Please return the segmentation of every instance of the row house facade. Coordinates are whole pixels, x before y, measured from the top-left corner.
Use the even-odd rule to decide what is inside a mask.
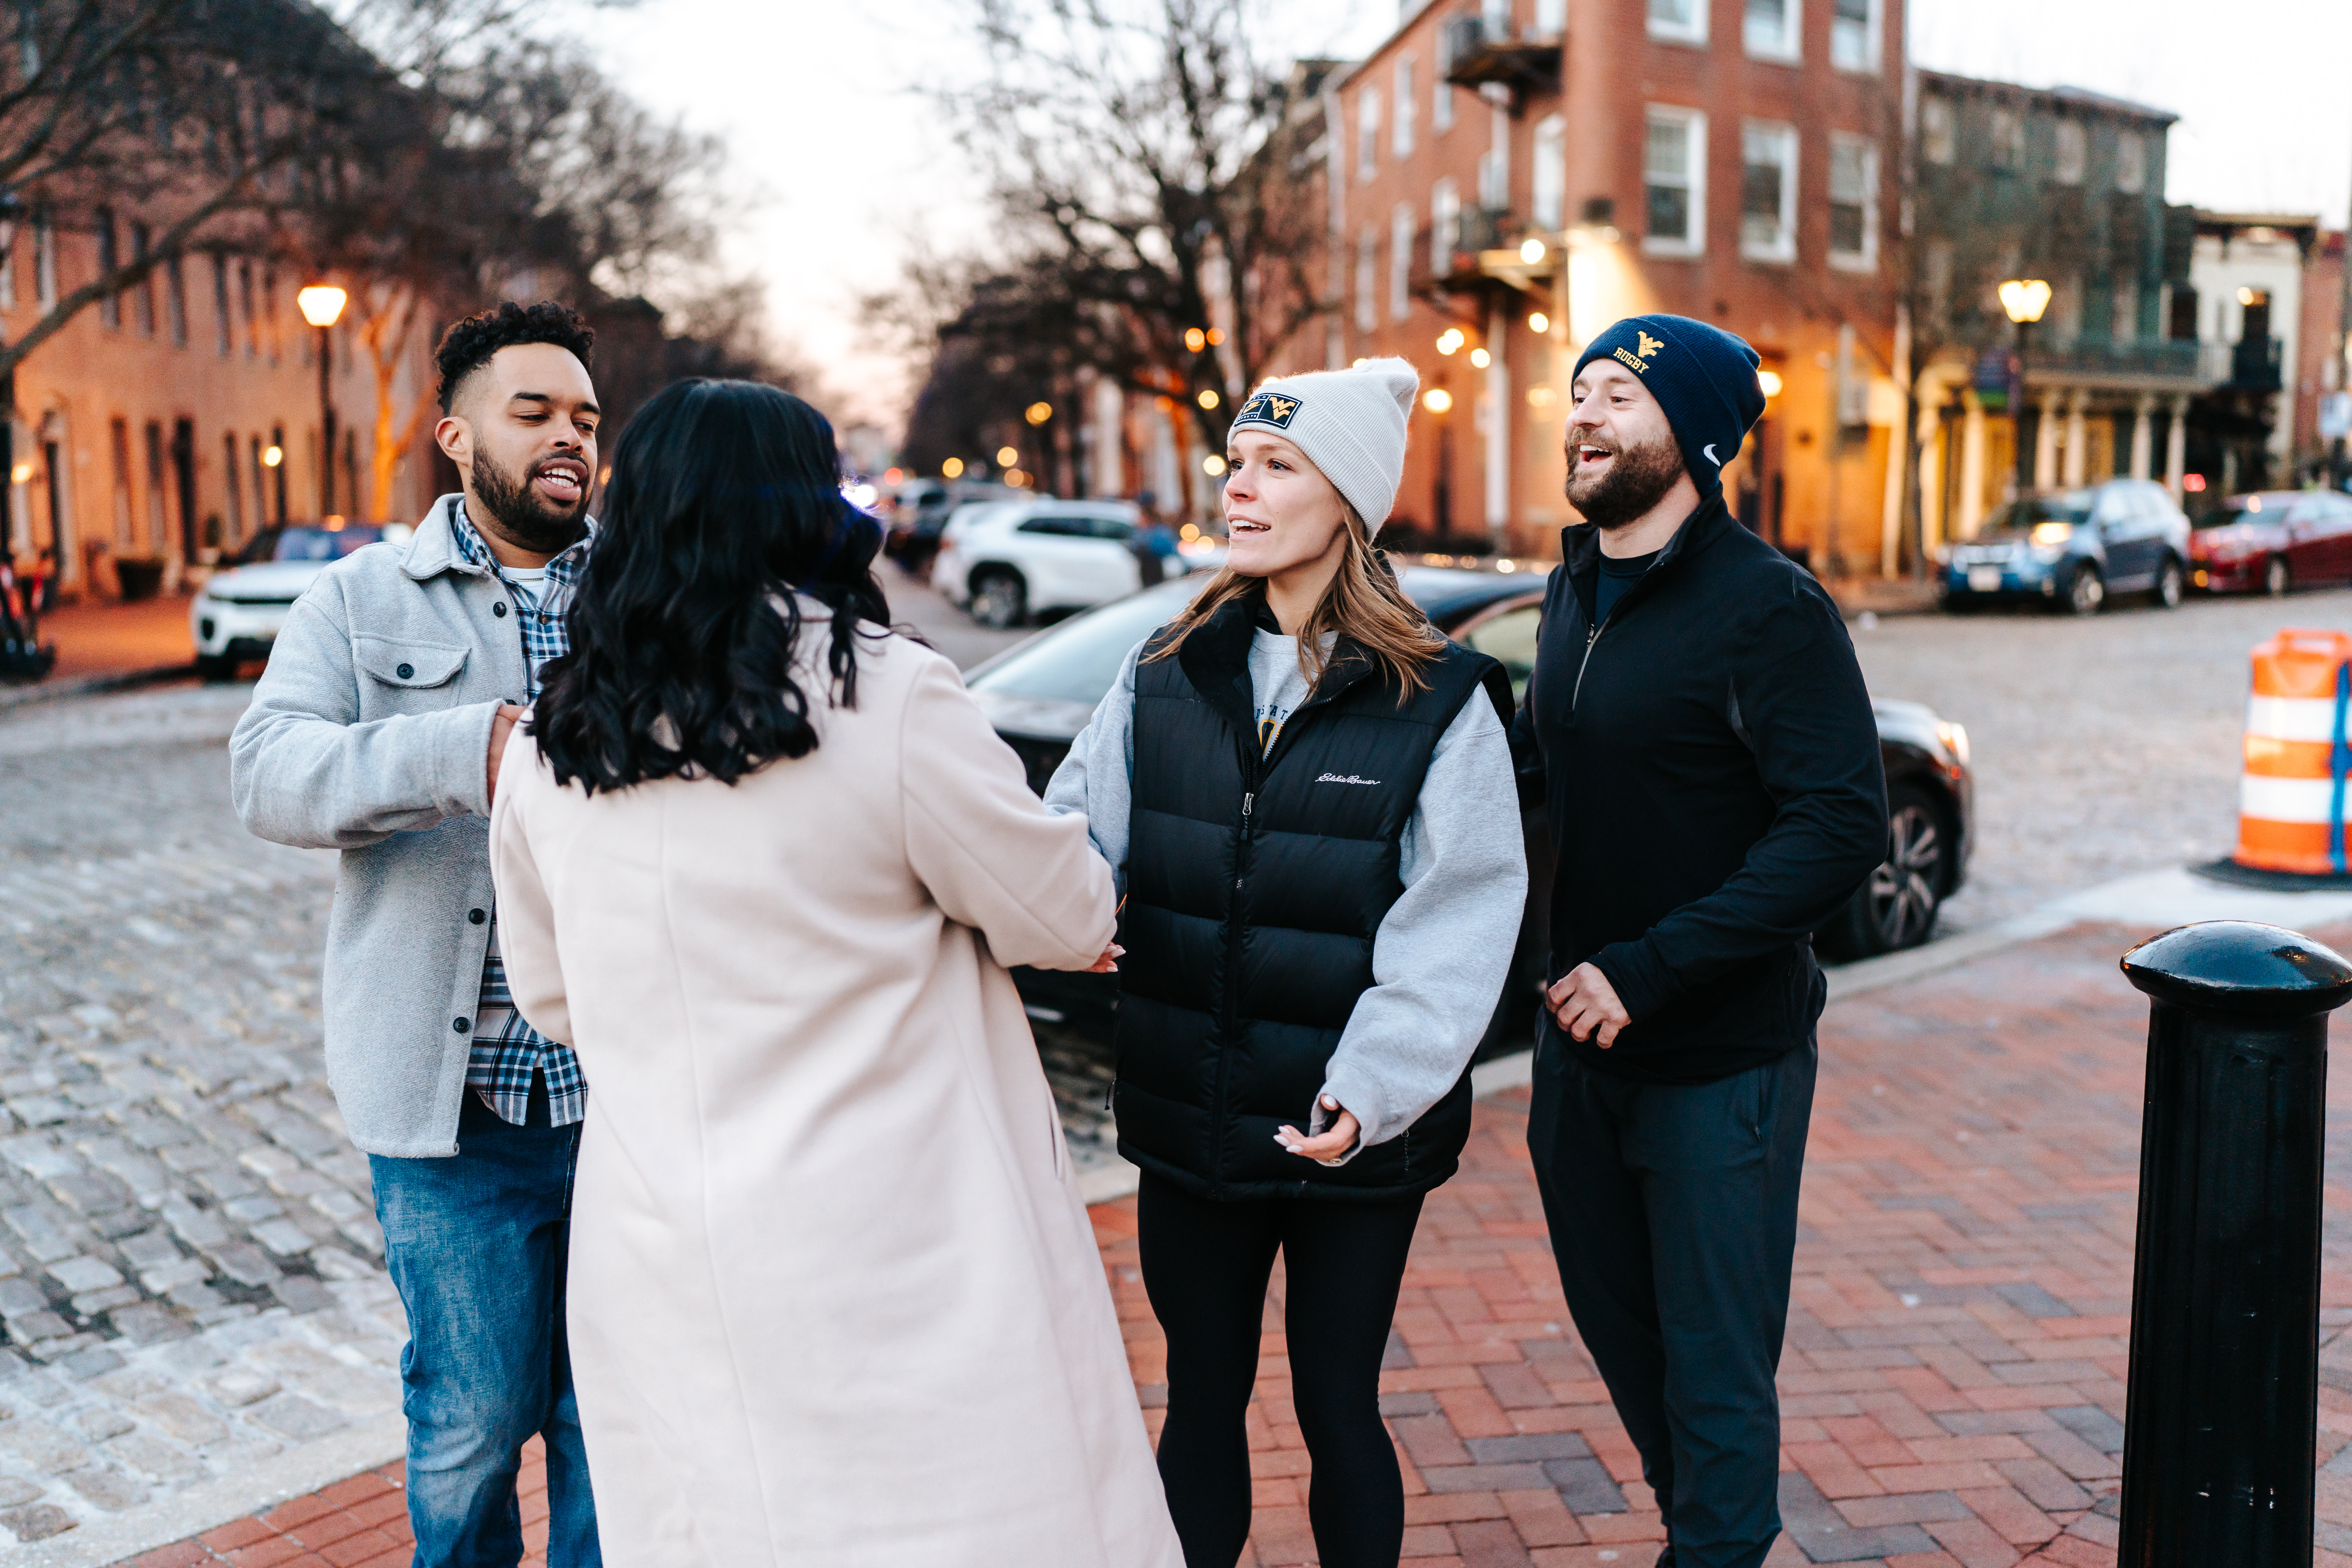
[[[338,431],[335,453],[323,452],[317,331],[299,316],[293,295],[308,280],[263,258],[205,250],[166,259],[142,283],[88,308],[26,358],[15,374],[5,543],[22,572],[51,578],[62,598],[119,595],[124,561],[159,566],[166,589],[236,551],[264,527],[324,516],[324,464],[333,462],[337,515],[416,517],[435,493],[428,436],[413,442],[384,507],[371,506],[378,384],[350,308],[334,329],[330,363]],[[101,212],[79,227],[65,227],[37,212],[15,226],[0,254],[0,331],[13,338],[31,329],[63,295],[146,249],[152,230],[146,223]],[[417,332],[397,367],[391,387],[404,419],[430,379],[430,338]]]
[[[2186,473],[2192,404],[2228,373],[2200,343],[2194,212],[2163,201],[2170,112],[2072,89],[2043,89],[1920,70],[1915,161],[1920,374],[1916,384],[1919,531],[1927,548],[1972,535],[2000,505],[2024,491],[2084,485],[2120,475],[2162,479],[2178,498],[2195,481]],[[1998,297],[2003,280],[2039,279],[2052,290],[2041,318],[2020,331]]]
[[[1726,477],[1727,495],[1746,524],[1826,574],[1878,570],[1900,494],[1887,480],[1906,377],[1895,333],[1904,38],[1901,0],[1491,0],[1476,6],[1440,0],[1411,10],[1389,40],[1325,87],[1329,290],[1339,308],[1291,348],[1292,370],[1396,354],[1419,367],[1423,383],[1395,514],[1398,541],[1550,555],[1571,512],[1562,497],[1568,380],[1582,344],[1622,315],[1664,310],[1710,321],[1753,343],[1762,357],[1769,412]]]

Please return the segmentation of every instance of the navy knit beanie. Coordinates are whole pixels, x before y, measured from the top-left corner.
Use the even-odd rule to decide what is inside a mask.
[[[1576,374],[1595,358],[1611,357],[1635,372],[1662,407],[1680,447],[1685,468],[1704,501],[1720,496],[1722,466],[1738,454],[1747,434],[1765,410],[1766,399],[1758,379],[1759,355],[1746,342],[1706,322],[1676,315],[1654,314],[1622,319],[1593,338],[1576,364]]]

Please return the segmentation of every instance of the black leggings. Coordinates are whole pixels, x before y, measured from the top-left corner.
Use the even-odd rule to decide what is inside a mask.
[[[1213,1203],[1147,1173],[1139,1194],[1139,1241],[1143,1283],[1167,1339],[1167,1415],[1157,1454],[1165,1492],[1189,1568],[1234,1568],[1250,1531],[1253,1496],[1244,1414],[1255,1379],[1267,1283],[1277,1249],[1286,1261],[1286,1321],[1295,1409],[1312,1463],[1308,1513],[1323,1568],[1397,1568],[1404,1523],[1402,1479],[1379,1409],[1379,1374],[1422,1198],[1370,1203],[1276,1199]]]

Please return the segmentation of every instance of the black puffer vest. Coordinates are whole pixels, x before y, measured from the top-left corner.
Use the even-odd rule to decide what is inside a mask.
[[[1374,934],[1400,892],[1400,842],[1440,736],[1485,686],[1508,724],[1511,697],[1496,661],[1451,642],[1423,673],[1430,685],[1399,705],[1395,685],[1342,641],[1316,692],[1290,716],[1269,753],[1259,755],[1248,663],[1257,600],[1231,602],[1186,639],[1176,658],[1137,665],[1132,803],[1117,1034],[1118,1149],[1130,1162],[1215,1200],[1301,1195],[1345,1201],[1389,1200],[1432,1189],[1454,1173],[1469,1129],[1468,1075],[1409,1130],[1332,1168],[1283,1152],[1274,1137],[1285,1122],[1305,1131],[1328,1064],[1360,994],[1371,987]]]

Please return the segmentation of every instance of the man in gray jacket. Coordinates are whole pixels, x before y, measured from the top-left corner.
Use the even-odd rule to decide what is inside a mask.
[[[568,307],[508,303],[454,325],[439,344],[440,447],[461,471],[464,493],[437,500],[407,545],[373,544],[331,565],[294,606],[231,744],[233,796],[248,830],[282,843],[341,850],[322,983],[327,1069],[352,1139],[368,1154],[389,1269],[407,1312],[411,1339],[403,1358],[409,1509],[420,1568],[517,1564],[524,1549],[515,1485],[523,1444],[545,1435],[551,1568],[600,1564],[592,1495],[569,1373],[562,1299],[570,1194],[585,1089],[571,1050],[537,1036],[512,1008],[498,954],[487,825],[503,749],[548,660],[564,653],[563,615],[593,528],[585,510],[597,463],[598,409],[588,368],[593,333]]]

